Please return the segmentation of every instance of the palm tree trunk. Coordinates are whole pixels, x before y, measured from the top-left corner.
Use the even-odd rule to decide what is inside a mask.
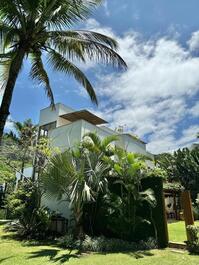
[[[25,49],[22,47],[20,47],[14,58],[12,60],[10,66],[8,78],[3,97],[0,109],[0,146],[2,141],[3,132],[7,118],[8,117],[10,113],[9,111],[13,93],[14,87],[19,73],[23,63],[23,61],[25,54]]]

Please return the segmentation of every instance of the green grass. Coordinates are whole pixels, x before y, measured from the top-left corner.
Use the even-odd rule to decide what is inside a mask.
[[[185,225],[184,221],[178,221],[176,222],[175,222],[168,224],[169,238],[170,241],[179,242],[183,242],[187,240],[186,234]],[[195,224],[198,225],[199,225],[199,221],[196,221]]]
[[[29,244],[15,240],[12,233],[5,233],[3,230],[3,226],[0,226],[0,265],[55,265],[59,264],[78,265],[147,265],[171,265],[175,264],[182,265],[193,265],[198,264],[199,257],[190,255],[186,252],[175,252],[169,249],[163,250],[142,251],[138,252],[119,253],[101,254],[82,254],[80,257],[74,250],[71,254],[68,250],[64,250],[52,245],[47,244],[39,246],[32,246]]]

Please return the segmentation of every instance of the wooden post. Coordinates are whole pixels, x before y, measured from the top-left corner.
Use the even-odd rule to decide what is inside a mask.
[[[181,195],[182,205],[184,217],[186,230],[187,236],[188,241],[189,239],[189,235],[187,231],[187,226],[190,225],[194,225],[194,218],[192,209],[192,205],[190,193],[189,191],[183,191]]]

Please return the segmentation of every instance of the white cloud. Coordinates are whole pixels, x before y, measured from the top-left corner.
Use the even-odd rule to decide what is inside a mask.
[[[107,0],[106,0],[103,2],[103,6],[105,11],[106,16],[110,16],[110,11],[108,7],[108,3]]]
[[[190,40],[187,42],[191,51],[198,51],[199,49],[199,31],[197,31],[193,33]]]
[[[199,117],[199,100],[193,107],[189,109],[189,113],[194,117]]]
[[[196,129],[193,125],[187,124],[183,130],[181,137],[179,130],[181,121],[185,122],[186,115],[190,113],[188,100],[192,98],[199,90],[199,58],[193,56],[190,50],[183,48],[175,36],[171,37],[166,36],[156,40],[145,40],[136,32],[128,32],[123,36],[118,36],[109,28],[101,27],[96,20],[92,19],[88,21],[88,28],[105,34],[113,37],[117,39],[120,47],[119,52],[128,65],[128,71],[120,73],[119,72],[106,74],[101,72],[96,72],[98,94],[103,97],[99,110],[104,118],[109,120],[113,128],[122,125],[128,130],[142,137],[147,137],[149,150],[155,153],[174,149],[182,146],[188,144],[195,139],[195,134],[190,134]],[[191,41],[193,40],[194,33],[189,43],[192,50]]]

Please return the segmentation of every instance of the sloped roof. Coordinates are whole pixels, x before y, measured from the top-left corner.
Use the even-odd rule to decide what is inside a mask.
[[[69,121],[73,122],[78,120],[82,119],[92,124],[97,125],[104,124],[108,122],[90,112],[86,110],[81,110],[79,111],[72,112],[65,114],[61,115],[60,117],[61,117],[68,120]]]

